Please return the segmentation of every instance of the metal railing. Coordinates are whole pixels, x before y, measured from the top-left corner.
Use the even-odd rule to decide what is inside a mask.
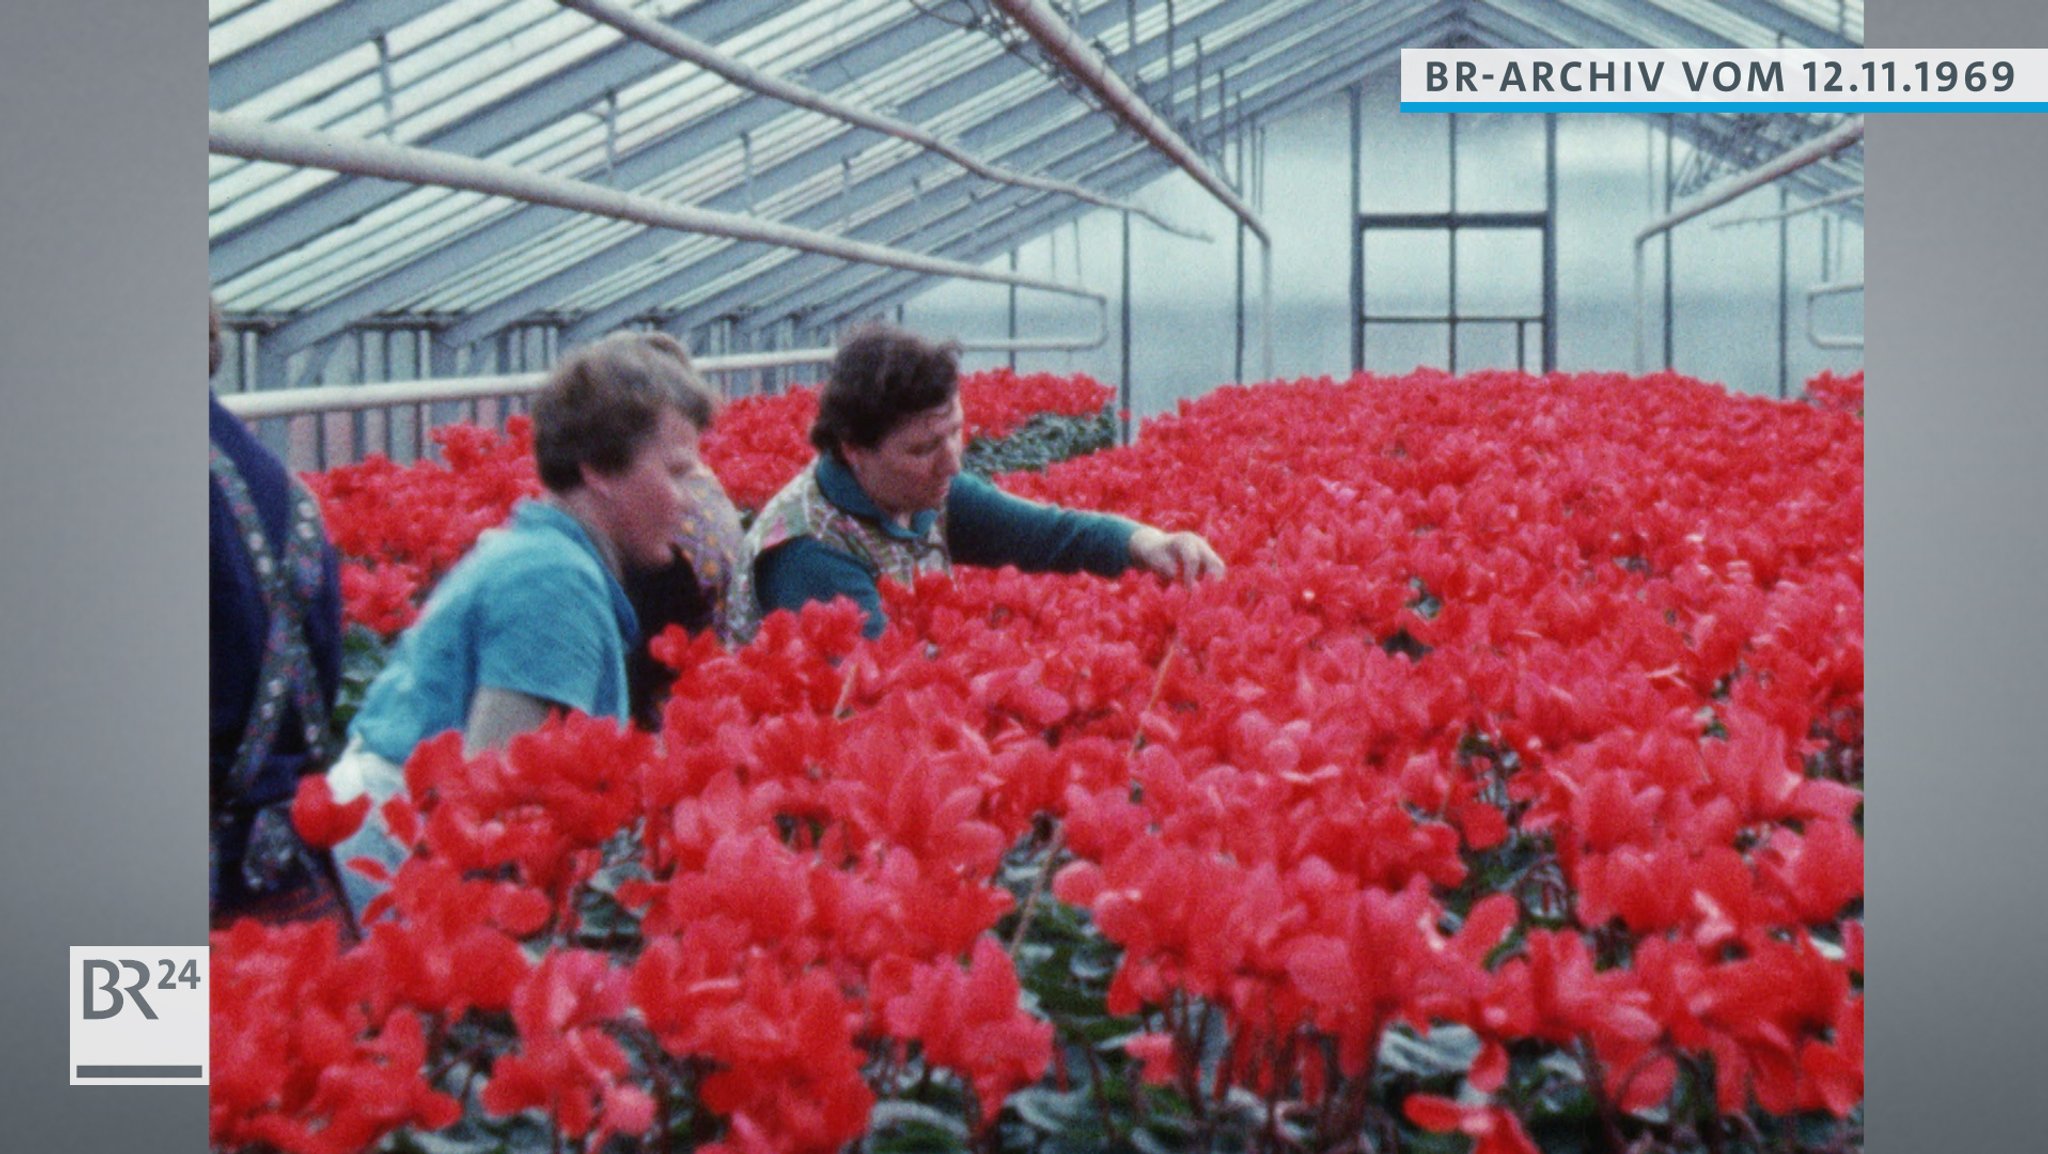
[[[454,423],[500,424],[546,383],[547,372],[330,385],[227,394],[221,397],[222,405],[244,421],[282,423],[279,446],[294,469],[321,469],[377,451],[394,458],[426,456],[431,428]],[[829,363],[837,349],[828,347],[694,357],[693,365],[704,375],[724,377],[773,369]],[[963,352],[1044,352],[1083,351],[1101,348],[1108,340],[1107,302],[1098,302],[1094,333],[1083,336],[960,341]],[[336,453],[334,443],[344,442],[347,451]],[[335,417],[351,418],[338,428]]]
[[[1859,115],[1817,138],[1784,153],[1766,164],[1714,186],[1686,205],[1639,230],[1633,241],[1635,367],[1638,372],[1647,371],[1647,342],[1643,314],[1644,280],[1644,247],[1647,242],[1681,224],[1800,169],[1824,160],[1863,138],[1865,121]]]
[[[1806,291],[1806,329],[1809,339],[1816,347],[1824,349],[1864,349],[1864,339],[1863,335],[1835,334],[1823,334],[1817,330],[1814,304],[1822,297],[1862,292],[1865,284],[1861,279],[1851,282],[1831,282],[1813,286]]]
[[[266,438],[294,470],[322,469],[379,452],[396,460],[426,457],[431,429],[460,422],[500,426],[507,417],[524,409],[526,399],[546,384],[546,371],[515,374],[330,385],[226,394],[219,399],[225,409],[271,434]],[[693,363],[703,374],[721,376],[829,362],[834,350],[819,348],[693,358]]]

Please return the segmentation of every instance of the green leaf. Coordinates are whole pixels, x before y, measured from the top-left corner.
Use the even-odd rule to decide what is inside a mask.
[[[929,1105],[897,1099],[878,1102],[872,1110],[866,1148],[874,1154],[950,1154],[971,1150],[971,1132],[965,1121]]]
[[[361,705],[369,686],[388,661],[390,648],[376,633],[361,624],[351,622],[346,625],[342,639],[342,661],[336,702],[331,717],[337,733],[345,733]]]
[[[1432,1029],[1426,1037],[1418,1037],[1406,1026],[1387,1030],[1383,1035],[1378,1057],[1381,1067],[1390,1071],[1425,1078],[1462,1074],[1469,1070],[1481,1047],[1478,1036],[1468,1028],[1456,1025],[1441,1025]]]
[[[1107,408],[1100,413],[1083,416],[1039,414],[1001,439],[977,439],[969,445],[963,460],[963,469],[985,477],[1006,472],[1039,471],[1054,463],[1108,448],[1116,443],[1117,425],[1113,412]]]

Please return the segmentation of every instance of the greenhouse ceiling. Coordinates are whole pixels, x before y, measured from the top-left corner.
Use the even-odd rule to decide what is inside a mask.
[[[210,106],[218,118],[471,158],[648,198],[978,264],[1172,172],[1174,163],[1115,116],[985,0],[218,0],[210,0]],[[209,170],[210,278],[223,309],[263,337],[264,357],[280,360],[362,327],[410,324],[432,329],[437,348],[465,348],[522,324],[558,324],[564,345],[634,322],[687,333],[718,320],[744,331],[793,320],[813,329],[884,310],[926,286],[932,275],[461,190],[224,155],[217,146]],[[1396,64],[1400,47],[1861,47],[1863,0],[1057,0],[1047,6],[1224,180],[1240,185],[1249,128]],[[1697,148],[1694,182],[1746,167],[1830,126],[1826,118],[1681,117],[1675,128]],[[718,56],[725,70],[923,132],[925,143],[900,138],[747,87],[620,29],[636,21]],[[1860,147],[1801,175],[1800,195],[1816,198],[1861,185]],[[994,180],[927,146],[930,136],[1011,178]]]

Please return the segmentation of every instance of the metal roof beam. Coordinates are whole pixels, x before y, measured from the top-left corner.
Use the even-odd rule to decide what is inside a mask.
[[[859,287],[818,305],[814,314],[838,326],[883,312],[898,303],[928,290],[929,280],[901,274],[866,278]],[[1032,209],[1008,215],[1017,221],[1017,231],[1007,231],[973,245],[979,235],[971,228],[960,234],[960,260],[985,261],[1009,248],[1023,232],[1038,236],[1060,227],[1088,210],[1044,202]],[[1133,144],[1119,159],[1109,162],[1114,172],[1095,172],[1090,177],[1105,186],[1127,194],[1173,170],[1167,162]],[[1369,73],[1398,63],[1398,48],[1391,48],[1372,58],[1347,62],[1346,69],[1326,69],[1273,100],[1263,115],[1331,88],[1333,75],[1341,76],[1352,66]],[[1438,25],[1425,35],[1440,36],[1456,32],[1460,26],[1455,17],[1440,17]]]
[[[1504,47],[1542,48],[1598,46],[1629,47],[1658,47],[1627,38],[1620,30],[1600,20],[1581,17],[1576,11],[1568,13],[1558,6],[1502,3],[1497,0],[1476,0],[1466,8],[1466,16],[1475,29],[1496,38]],[[1786,178],[1807,191],[1827,191],[1835,181],[1823,178],[1817,165]],[[1711,151],[1711,138],[1686,127],[1690,117],[1680,121],[1680,135],[1695,147]],[[1701,30],[1685,33],[1699,37],[1699,43],[1717,47],[1739,47],[1731,42]],[[1532,24],[1514,14],[1516,10],[1530,12],[1535,19],[1558,22],[1557,31]],[[1661,122],[1662,114],[1647,114],[1640,119]],[[1607,37],[1594,46],[1594,37]]]
[[[1472,0],[1466,11],[1473,24],[1507,36],[1504,47],[1649,48],[1694,47],[1727,49],[1745,47],[1673,13],[1651,5],[1639,5],[1629,13],[1631,22],[1641,22],[1656,38],[1648,40],[1569,0],[1549,0],[1543,3],[1530,3],[1525,0]]]
[[[795,83],[756,68],[606,0],[556,0],[559,3],[716,74],[738,86],[779,101],[910,143],[939,155],[983,179],[1067,195],[1104,207],[1133,211],[1167,231],[1190,235],[1187,230],[1167,219],[1136,206],[1116,202],[1082,186],[989,164],[917,125]]]
[[[392,267],[344,291],[342,295],[299,315],[301,342],[281,350],[290,353],[358,323],[398,302],[424,293],[454,276],[581,215],[548,206],[519,205],[405,262]],[[614,172],[616,186],[629,188],[672,169],[674,159],[690,150],[712,147],[749,127],[745,104],[725,107],[666,141],[659,149],[642,149],[621,160]],[[579,177],[594,181],[606,175],[601,167]]]
[[[688,264],[582,318],[563,333],[565,345],[593,337],[634,319],[655,312],[694,285],[714,281],[767,256],[736,247]],[[1011,142],[996,158],[1016,167],[1039,168],[1038,153],[1022,151],[1080,121],[1082,114],[1065,91],[1055,85],[960,132],[960,143],[971,148],[996,147],[993,137],[1012,122],[1032,126],[1035,134],[1023,143]],[[870,205],[879,196],[902,193],[906,175],[942,171],[942,166],[927,156],[915,156],[854,186],[848,204]],[[1257,0],[1236,0],[1205,13],[1204,27],[1218,27],[1268,6]],[[1122,12],[1113,5],[1102,5],[1084,16],[1084,32],[1095,27],[1098,33],[1122,21]],[[972,183],[954,172],[920,197],[925,204],[934,204]],[[791,220],[823,224],[840,215],[839,202],[833,199],[795,214]],[[929,114],[935,114],[958,100],[959,94],[933,92],[919,98],[918,105],[930,104]],[[1342,0],[1312,0],[1300,7],[1326,11],[1356,10],[1356,5]],[[1275,33],[1263,29],[1239,43],[1268,39]],[[1028,67],[1006,56],[1001,58],[1014,73]],[[866,236],[881,227],[872,222],[853,231]]]
[[[757,261],[772,260],[775,254],[741,246],[734,246],[672,271],[657,281],[581,318],[564,330],[562,344],[569,346],[597,337],[661,306],[692,285],[716,280]],[[848,213],[856,214],[903,193],[906,175],[919,175],[942,168],[940,161],[928,157],[912,159],[917,170],[908,174],[901,165],[855,184],[843,197],[831,197],[789,216],[788,221],[808,227],[824,228]],[[1004,160],[1043,168],[1046,149],[1006,151]],[[1069,103],[1064,92],[1046,91],[1018,108],[1029,109],[1042,102],[1048,113]],[[927,192],[915,202],[927,204],[958,193],[957,185]],[[872,235],[876,230],[866,224],[848,231],[849,236]],[[1033,139],[1041,142],[1058,138],[1056,126]]]
[[[424,253],[385,270],[296,319],[289,327],[272,336],[285,355],[317,342],[387,308],[427,292],[469,268],[502,255],[576,218],[577,214],[546,206],[521,204]],[[601,165],[580,175],[581,180],[603,180],[619,188],[632,188],[657,178],[705,151],[790,112],[772,102],[752,99],[729,105],[700,120],[688,122],[669,137],[635,151],[608,171]],[[847,54],[851,64],[866,65],[892,58],[906,46],[896,37],[878,35],[851,48]],[[895,26],[900,30],[922,22]]]
[[[1284,19],[1270,22],[1218,47],[1211,56],[1226,65],[1237,65],[1310,36],[1325,28],[1357,20],[1362,10],[1354,3],[1343,0],[1319,0],[1294,10]],[[1121,130],[1116,122],[1090,115],[1068,102],[1069,113],[1064,118],[1026,119],[1038,129],[1031,138],[1010,146],[1069,157],[1078,150],[1099,149],[1118,140]],[[947,185],[928,193],[918,205],[907,205],[887,216],[865,223],[854,231],[862,235],[891,235],[910,239],[961,211],[957,185]],[[785,289],[785,276],[764,271],[764,280],[748,282],[747,292],[777,294]],[[803,262],[802,268],[810,270],[816,280],[838,271],[834,265],[820,269],[818,262]],[[999,201],[992,198],[981,203],[1013,205],[1018,198],[1007,197]],[[974,131],[989,132],[1001,125],[984,124]],[[1050,159],[1032,159],[1035,166],[1053,163]],[[1251,78],[1241,78],[1239,91],[1252,82]],[[1441,3],[1429,12],[1440,13],[1446,6]],[[781,267],[793,267],[797,262],[781,261]],[[762,315],[774,315],[771,308]]]
[[[570,296],[580,288],[659,255],[674,245],[672,238],[640,234],[620,240],[454,325],[445,338],[457,347],[478,340]],[[695,283],[716,280],[762,255],[729,248],[675,269],[661,280],[600,307],[570,328],[570,334],[600,333],[655,310]],[[1008,82],[1031,69],[1028,64],[1007,52],[905,102],[898,115],[915,123],[941,114],[977,93]],[[915,156],[854,186],[844,202],[834,199],[829,211],[816,205],[789,218],[815,227],[827,224],[846,206],[857,211],[872,203],[877,188],[900,193],[904,180],[942,171],[943,166],[928,157]],[[963,145],[973,145],[1003,120],[1017,120],[1028,124],[1057,123],[1058,112],[1072,105],[1060,89],[1050,86],[1020,104],[999,111],[958,134]],[[812,150],[771,171],[770,178],[785,186],[835,166],[844,158],[845,136],[829,147]],[[1232,0],[1189,22],[1191,27],[1209,31],[1267,6],[1259,0]],[[1083,14],[1083,32],[1097,37],[1123,23],[1123,11],[1109,3]],[[725,193],[706,203],[732,208],[737,199]],[[1302,7],[1336,7],[1342,0],[1325,0]],[[905,55],[917,50],[912,44],[898,46]],[[928,37],[938,22],[923,21]]]
[[[692,285],[715,280],[751,263],[773,257],[757,249],[734,245],[673,270],[655,281],[584,315],[564,330],[562,344],[571,346],[596,337],[655,310]],[[904,172],[899,167],[857,183],[844,196],[825,199],[787,217],[789,223],[824,229],[846,214],[862,212],[879,202],[902,192]],[[848,235],[860,235],[864,230],[854,229]],[[926,167],[937,168],[938,162],[930,161]]]
[[[1714,0],[1719,6],[1772,32],[1784,34],[1793,45],[1825,49],[1854,49],[1864,47],[1860,42],[1848,38],[1834,29],[1823,26],[1770,0]]]
[[[1455,15],[1458,7],[1454,0],[1413,13],[1389,18],[1383,10],[1361,9],[1353,2],[1310,6],[1324,19],[1283,26],[1268,25],[1218,50],[1217,57],[1233,64],[1265,54],[1268,61],[1301,61],[1304,68],[1330,57],[1297,57],[1287,49],[1302,38],[1324,41],[1347,28],[1354,30],[1342,41],[1349,53],[1353,44],[1377,44],[1383,37],[1398,40],[1435,27],[1437,22]],[[914,244],[923,232],[948,225],[963,211],[971,212],[982,222],[994,220],[1017,208],[1019,198],[1002,194],[969,206],[927,197],[928,209],[906,223],[907,213],[899,213],[856,229],[862,235],[892,236]],[[1116,125],[1096,119],[1087,123],[1100,127],[1094,134],[1064,143],[1052,141],[1066,156],[1083,158],[1118,141]],[[1237,84],[1247,116],[1271,113],[1260,94],[1285,81],[1262,72],[1242,76]],[[761,316],[774,316],[789,294],[784,275],[749,283]],[[814,282],[841,275],[858,275],[858,270],[820,269],[821,262],[803,261],[801,265],[814,271]],[[810,292],[811,284],[793,290],[798,294]]]
[[[1342,86],[1354,77],[1397,64],[1399,49],[1398,45],[1362,58],[1351,48],[1351,58],[1337,65],[1326,65],[1262,102],[1261,115],[1273,115],[1298,102]],[[929,284],[920,278],[905,276],[865,277],[862,286],[820,303],[815,312],[838,323],[879,310],[924,291]],[[967,261],[984,261],[1015,243],[1017,233],[1003,233],[975,245],[980,234],[971,228],[960,233],[954,251]],[[1015,212],[1020,228],[1041,233],[1055,229],[1081,213],[1077,211]],[[1148,169],[1118,180],[1103,180],[1107,186],[1127,190],[1171,170],[1160,160]],[[1437,39],[1454,34],[1463,27],[1456,16],[1439,17],[1436,25],[1416,36]],[[1417,39],[1411,39],[1408,46],[1421,46]]]
[[[442,156],[418,148],[360,140],[209,113],[209,147],[215,153],[340,171],[365,173],[556,205],[585,213],[678,230],[738,238],[828,254],[844,260],[884,264],[937,275],[998,282],[1100,300],[1100,295],[1075,285],[987,270],[916,253],[730,214],[714,212],[575,181],[523,171],[512,166],[470,158]],[[299,321],[290,321],[273,335],[285,337]]]
[[[213,63],[208,70],[209,106],[217,111],[228,109],[347,50],[370,42],[375,36],[394,29],[441,5],[445,0],[347,0],[294,23]]]
[[[1132,128],[1186,172],[1252,230],[1269,247],[1270,235],[1261,219],[1153,109],[1117,75],[1112,66],[1061,17],[1039,0],[990,0],[1012,18],[1059,66],[1092,91],[1114,117]]]
[[[624,39],[561,72],[545,78],[412,143],[444,152],[475,156],[486,155],[577,112],[589,109],[611,92],[675,65],[670,57],[646,45]],[[209,240],[209,277],[217,285],[363,216],[412,191],[413,186],[396,182],[356,179],[333,182]],[[707,0],[672,18],[668,23],[695,36],[716,42],[775,17],[795,0]],[[362,26],[357,25],[356,43],[366,42]],[[302,70],[309,62],[302,58],[293,67]]]
[[[1346,33],[1343,24],[1315,29],[1319,41],[1334,47],[1326,57],[1302,58],[1302,66],[1273,75],[1247,79],[1243,88],[1246,116],[1266,117],[1306,94],[1312,94],[1358,72],[1397,57],[1399,45],[1415,46],[1418,38],[1434,39],[1463,28],[1456,3],[1445,3],[1389,21],[1383,17]],[[924,246],[936,251],[960,250],[961,245],[978,240],[985,242],[974,251],[985,255],[1004,251],[1037,220],[1025,198],[1004,194],[920,224],[908,234],[887,233],[907,242],[937,228],[949,228],[946,239]],[[759,316],[765,321],[787,311],[784,301],[809,297],[813,302],[806,311],[833,318],[848,315],[844,302],[869,291],[881,278],[863,275],[860,269],[838,269],[810,282],[763,298]],[[1105,147],[1117,138],[1109,137],[1077,144],[1068,157],[1082,165],[1114,163],[1120,158]],[[1350,21],[1354,26],[1359,12],[1353,4]],[[997,231],[986,227],[993,221],[1004,222]]]
[[[675,244],[674,238],[638,233],[606,247],[456,324],[445,337],[457,347],[479,340],[576,292],[580,288],[659,255]],[[911,121],[937,115],[978,93],[1011,80],[1028,70],[1028,64],[1004,53],[905,102],[899,113]],[[756,198],[767,188],[769,195],[831,169],[874,143],[872,135],[851,129],[826,144],[807,150],[756,176]],[[869,203],[877,188],[900,190],[903,175],[940,170],[943,162],[923,154],[855,184],[844,203],[835,197],[823,212],[818,205],[789,219],[812,226],[826,225],[842,211],[841,204]],[[635,292],[596,311],[597,321],[580,323],[571,331],[606,331],[671,299],[679,289],[671,288],[661,293]],[[908,55],[947,34],[939,21],[924,20],[901,26],[873,47],[884,59]],[[745,187],[736,186],[707,200],[707,205],[730,209],[744,207]],[[663,284],[686,283],[714,255],[682,267]],[[861,61],[835,57],[826,64],[859,74]],[[1035,96],[1022,108],[1014,107],[996,115],[1018,115],[1038,102]],[[678,161],[690,155],[663,147],[663,153]],[[1106,9],[1098,9],[1096,16],[1107,27]]]
[[[972,261],[984,262],[1011,249],[1021,237],[1043,235],[1090,211],[1084,207],[1060,205],[1042,200],[1030,206],[1010,211],[1004,218],[1015,225],[999,234],[977,234],[970,228],[961,231],[950,241]],[[862,278],[855,284],[838,287],[836,294],[801,312],[814,322],[837,326],[876,314],[900,297],[914,296],[930,285],[915,279]],[[1175,170],[1171,164],[1138,142],[1127,142],[1106,162],[1091,169],[1091,179],[1128,194]],[[763,313],[761,319],[765,323],[772,314]]]

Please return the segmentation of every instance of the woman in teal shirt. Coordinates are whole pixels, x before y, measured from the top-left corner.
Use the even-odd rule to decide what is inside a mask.
[[[711,424],[715,403],[679,342],[663,334],[619,333],[572,353],[555,370],[532,406],[536,460],[545,495],[517,506],[506,525],[486,533],[441,582],[370,688],[350,731],[350,747],[328,776],[338,802],[367,792],[380,803],[403,786],[402,766],[422,740],[459,729],[468,755],[504,745],[512,736],[537,728],[552,713],[568,710],[625,721],[629,713],[626,654],[638,639],[638,621],[620,581],[627,565],[655,567],[669,562],[677,535],[710,477],[698,454],[699,434]],[[394,867],[404,852],[374,819],[336,851],[341,862],[368,855]],[[360,910],[378,887],[345,869],[351,904]]]

